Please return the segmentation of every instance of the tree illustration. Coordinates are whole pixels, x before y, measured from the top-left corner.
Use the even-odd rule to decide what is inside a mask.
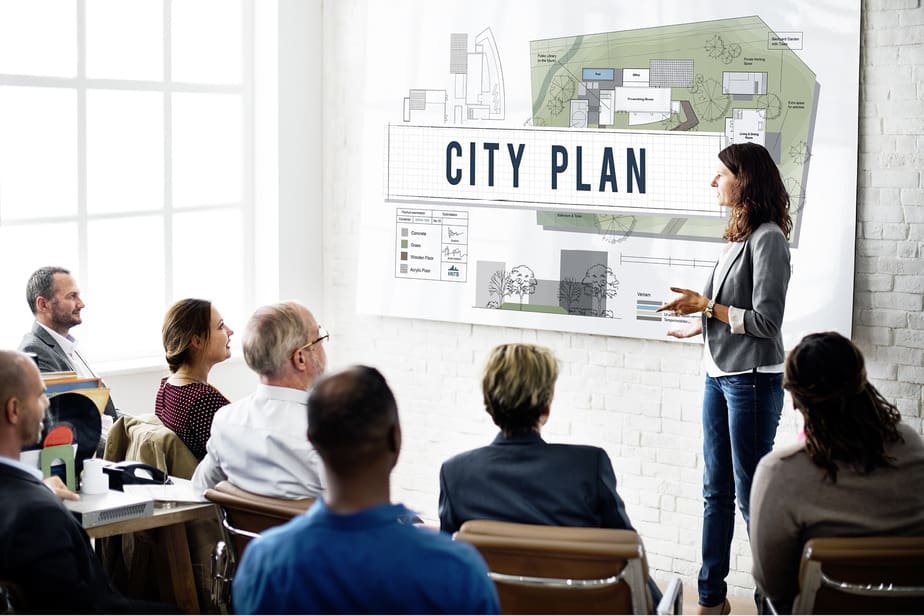
[[[716,34],[704,44],[704,49],[709,57],[714,58],[719,58],[725,51],[725,44],[721,36]]]
[[[603,241],[614,244],[625,241],[632,234],[637,222],[637,217],[629,215],[615,215],[605,214],[597,216],[599,226],[603,232]]]
[[[725,48],[721,55],[721,58],[724,64],[729,64],[738,57],[740,56],[742,50],[740,44],[736,43],[732,43]]]
[[[790,198],[790,214],[794,214],[800,211],[804,204],[804,190],[801,183],[793,177],[787,176],[784,180],[784,185]]]
[[[559,74],[552,79],[549,90],[550,96],[557,98],[563,101],[569,100],[574,97],[575,89],[575,80],[567,74]]]
[[[584,289],[584,294],[592,296],[593,300],[594,316],[602,317],[606,315],[605,307],[607,298],[611,298],[616,296],[618,290],[619,284],[612,269],[602,264],[595,264],[588,269],[582,282]]]
[[[490,279],[488,289],[489,295],[497,298],[497,300],[489,302],[488,307],[501,308],[504,302],[505,297],[510,294],[509,290],[510,276],[506,270],[496,270]]]
[[[573,78],[566,74],[560,74],[553,78],[550,85],[547,101],[547,109],[552,116],[558,116],[566,107],[569,100],[573,98],[576,86]]]
[[[549,112],[552,116],[556,116],[560,114],[564,109],[564,100],[558,97],[554,97],[550,96],[547,102],[547,108]]]
[[[794,163],[799,164],[804,164],[811,156],[810,146],[803,140],[793,144],[789,147],[789,154]]]
[[[525,265],[520,265],[513,268],[510,272],[506,288],[508,295],[515,295],[519,297],[520,303],[520,310],[522,310],[523,300],[524,296],[534,294],[538,283],[535,277],[533,270]]]
[[[714,79],[710,78],[702,79],[697,78],[695,89],[692,102],[699,117],[709,122],[718,120],[726,116],[731,104],[731,96],[722,93],[722,85]]]
[[[565,308],[568,313],[572,313],[574,305],[578,302],[583,294],[583,285],[572,277],[565,277],[559,283],[559,305]]]
[[[762,95],[757,98],[757,107],[766,109],[766,119],[771,120],[778,119],[782,112],[782,103],[779,97],[776,94],[771,93]]]

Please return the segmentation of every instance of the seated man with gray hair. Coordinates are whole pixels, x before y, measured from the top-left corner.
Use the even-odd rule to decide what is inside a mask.
[[[243,490],[266,496],[296,499],[317,497],[324,489],[321,460],[305,437],[308,428],[306,408],[307,392],[326,367],[326,356],[323,345],[328,335],[307,308],[296,302],[291,301],[260,307],[248,321],[243,338],[243,352],[246,364],[261,377],[257,390],[245,398],[225,406],[215,414],[206,448],[207,454],[198,466],[192,479],[195,489],[203,491],[226,479]]]

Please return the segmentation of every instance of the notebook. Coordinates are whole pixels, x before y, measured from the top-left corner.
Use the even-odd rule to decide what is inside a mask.
[[[153,515],[153,499],[143,495],[132,494],[111,490],[99,495],[82,495],[79,501],[64,500],[64,503],[84,528],[91,528],[110,523],[134,519]]]

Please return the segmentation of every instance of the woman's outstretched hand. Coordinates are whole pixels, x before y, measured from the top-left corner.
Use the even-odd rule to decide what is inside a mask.
[[[666,312],[677,315],[685,315],[702,312],[707,307],[709,300],[697,292],[687,289],[676,287],[671,287],[670,290],[681,295],[669,303],[659,308],[656,312]]]
[[[686,327],[681,329],[672,329],[667,331],[667,336],[683,339],[698,335],[702,333],[702,322],[698,320],[691,323]]]
[[[680,293],[679,297],[659,308],[656,312],[664,312],[670,315],[687,315],[700,312],[705,309],[708,304],[708,299],[696,292],[691,290],[677,287],[670,287],[671,292]],[[698,318],[695,322],[691,322],[685,328],[672,329],[667,332],[668,336],[681,339],[691,337],[702,333],[702,323]]]

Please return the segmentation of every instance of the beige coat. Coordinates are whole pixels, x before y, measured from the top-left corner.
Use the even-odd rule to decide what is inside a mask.
[[[168,428],[153,414],[136,416],[123,416],[116,421],[108,435],[104,455],[105,459],[112,461],[134,460],[151,465],[174,476],[190,480],[199,462],[176,434]]]

